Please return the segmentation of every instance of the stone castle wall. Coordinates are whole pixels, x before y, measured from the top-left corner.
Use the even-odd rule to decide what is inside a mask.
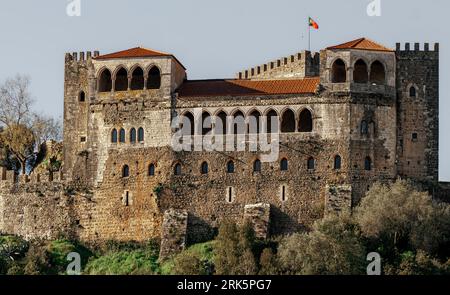
[[[142,241],[163,236],[163,254],[184,245],[210,239],[221,221],[228,218],[242,223],[249,218],[260,236],[306,230],[326,213],[352,210],[375,181],[389,182],[400,176],[437,182],[438,164],[438,46],[433,52],[426,47],[423,51],[414,48],[385,53],[354,50],[343,52],[324,50],[319,54],[304,52],[239,73],[238,77],[244,79],[297,79],[309,76],[321,76],[321,82],[315,94],[229,97],[192,97],[180,100],[175,91],[186,77],[185,69],[171,57],[149,59],[97,60],[70,54],[66,56],[64,135],[64,182],[61,174],[17,178],[13,172],[2,169],[0,187],[0,231],[18,234],[28,238],[54,238],[62,233],[85,241],[128,240]],[[247,143],[244,151],[174,151],[171,146],[172,135],[178,130],[171,125],[172,118],[192,110],[197,121],[204,110],[213,116],[223,111],[229,116],[240,110],[247,118],[255,109],[263,116],[272,109],[281,117],[289,109],[295,114],[295,125],[299,126],[299,114],[306,109],[312,113],[313,132],[292,132],[279,135],[279,157],[273,162],[263,162],[259,173],[254,171],[253,164],[262,154],[250,151]],[[157,66],[161,72],[161,88],[98,93],[96,76],[107,67],[113,74],[122,66],[129,72],[137,65],[147,68]],[[361,58],[368,64],[379,59],[386,65],[386,86],[369,83],[353,83],[354,63]],[[331,65],[339,56],[347,65],[347,82],[331,83]],[[144,141],[131,143],[129,133],[132,128],[144,128]],[[126,131],[125,143],[110,142],[113,129]],[[409,95],[410,86],[417,87],[418,98],[412,99]],[[280,159],[288,160],[288,171],[280,170]],[[234,161],[235,173],[227,173],[227,162]],[[334,160],[338,154],[341,158],[341,169],[335,169]],[[315,160],[313,170],[306,166],[311,156]],[[181,165],[181,175],[175,175],[174,169],[177,164]],[[367,132],[361,132],[362,121],[368,122]],[[201,166],[206,161],[209,173],[202,173]],[[129,176],[122,175],[125,164],[129,169]],[[81,90],[87,95],[85,101],[80,100]],[[149,166],[154,165],[154,175],[149,174]],[[247,136],[234,140],[249,141]],[[370,158],[369,170],[365,163]],[[412,141],[412,133],[418,136]]]

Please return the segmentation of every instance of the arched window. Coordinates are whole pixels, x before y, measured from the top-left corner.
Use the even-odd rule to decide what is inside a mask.
[[[249,133],[251,134],[255,134],[260,133],[260,120],[261,114],[256,110],[255,110],[251,112],[248,119],[249,121]]]
[[[372,162],[370,157],[369,156],[365,158],[365,162],[364,166],[366,171],[370,171],[372,168]]]
[[[79,102],[85,102],[86,98],[85,97],[85,92],[83,91],[82,90],[79,94]]]
[[[201,174],[208,174],[209,169],[208,171],[209,166],[208,168],[208,164],[207,162],[203,162],[201,165]]]
[[[148,171],[148,175],[150,176],[154,176],[155,174],[155,166],[153,163],[149,165]]]
[[[409,91],[409,97],[412,98],[416,98],[417,96],[417,91],[415,87],[416,86],[410,86]]]
[[[384,85],[385,83],[385,70],[383,64],[379,61],[374,61],[371,66],[370,75],[370,81],[372,84],[379,85]]]
[[[256,159],[253,164],[253,171],[256,172],[261,172],[261,161],[258,159]]]
[[[289,109],[283,113],[281,123],[281,131],[282,133],[286,133],[295,132],[295,125],[296,127],[295,119],[295,115],[293,111]]]
[[[186,112],[181,118],[181,132],[183,136],[193,136],[195,132],[195,126],[194,117],[192,113],[190,112]]]
[[[108,69],[104,69],[101,73],[98,80],[98,91],[101,92],[110,92],[112,89],[112,82],[111,73]]]
[[[299,132],[312,132],[313,128],[313,123],[312,116],[311,112],[307,109],[305,109],[301,111],[299,118]]]
[[[209,113],[207,112],[203,112],[202,115],[201,122],[201,126],[199,126],[201,131],[202,136],[203,135],[206,135],[212,131],[212,119]]]
[[[131,90],[143,90],[144,88],[144,72],[141,67],[136,67],[132,73],[131,85],[130,86]]]
[[[124,178],[129,177],[130,173],[129,167],[128,165],[124,165],[122,168],[122,177]]]
[[[144,130],[141,126],[138,130],[138,142],[144,142]]]
[[[125,143],[125,130],[122,128],[121,127],[119,134],[119,142],[121,143]]]
[[[307,161],[307,169],[310,170],[314,170],[315,168],[315,159],[312,157],[310,157]]]
[[[116,129],[113,129],[111,132],[111,142],[113,143],[117,143],[118,139],[118,133]]]
[[[177,163],[174,167],[174,174],[177,175],[181,175],[182,171],[182,168],[180,163]]]
[[[221,111],[216,117],[215,126],[215,134],[218,135],[226,135],[227,133],[227,116],[225,112]]]
[[[347,79],[346,78],[347,73],[346,66],[343,60],[342,59],[338,59],[333,63],[332,70],[332,76],[331,81],[332,79],[332,83],[342,83],[346,82]]]
[[[122,67],[117,72],[115,76],[115,91],[127,91],[128,89],[128,74],[126,69]]]
[[[234,162],[230,160],[227,164],[227,173],[234,173],[235,171],[235,167]]]
[[[368,68],[366,63],[361,59],[360,59],[355,63],[354,67],[354,71],[353,76],[355,84],[356,83],[367,83],[369,79],[368,78]]]
[[[288,160],[285,158],[283,158],[280,162],[280,170],[283,171],[287,171],[288,169]]]
[[[336,155],[334,159],[334,169],[336,170],[340,170],[341,168],[341,157],[338,155]]]
[[[240,111],[238,111],[234,114],[233,119],[233,127],[234,134],[245,134],[246,125],[245,124],[245,119],[244,114]]]
[[[133,127],[130,131],[130,143],[136,143],[136,129],[134,128]]]
[[[159,89],[161,85],[161,76],[160,71],[158,67],[154,66],[149,70],[147,84],[147,89]]]
[[[367,135],[369,130],[367,121],[363,120],[362,122],[361,120],[361,124],[360,129],[361,135]]]
[[[273,133],[277,133],[279,128],[278,117],[277,113],[273,110],[270,110],[267,114],[266,116],[267,120],[267,133],[269,134]]]

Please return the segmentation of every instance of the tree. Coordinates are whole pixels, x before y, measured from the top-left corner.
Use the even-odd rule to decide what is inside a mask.
[[[31,119],[31,108],[33,101],[28,89],[29,87],[30,81],[29,77],[18,75],[16,77],[7,79],[0,87],[0,123],[6,126],[23,124],[27,125]]]
[[[2,131],[0,135],[0,140],[2,143],[20,163],[22,175],[26,175],[27,161],[34,157],[35,137],[32,131],[24,125],[20,124],[12,124]]]
[[[355,218],[361,228],[363,236],[372,240],[379,241],[386,253],[403,252],[409,250],[423,250],[427,253],[431,254],[441,252],[448,248],[450,240],[450,205],[434,201],[428,193],[419,191],[410,183],[404,180],[399,180],[391,185],[375,184],[363,199],[360,204],[356,209]]]
[[[357,226],[351,221],[350,217],[344,215],[340,216],[331,215],[315,223],[311,232],[301,234],[297,233],[282,239],[278,249],[278,259],[282,273],[293,275],[326,275],[349,274],[363,274],[365,269],[365,248],[360,240],[359,233]]]
[[[256,265],[252,250],[255,239],[255,235],[251,225],[247,223],[242,226],[237,226],[234,222],[226,221],[220,225],[214,251],[214,263],[217,275],[249,275],[256,274]]]
[[[33,117],[31,125],[32,129],[36,139],[37,146],[40,146],[47,141],[51,140],[60,141],[62,138],[62,128],[60,122],[51,117],[46,116],[38,114],[33,114]]]
[[[39,160],[44,158],[42,147],[45,142],[50,139],[57,140],[61,139],[61,123],[53,118],[44,116],[37,113],[32,110],[33,100],[29,92],[30,79],[26,76],[17,75],[16,77],[8,79],[0,86],[0,131],[2,135],[0,142],[0,146],[2,154],[0,159],[2,164],[10,168],[17,168],[15,164],[16,159],[20,163],[20,167],[23,174],[27,171],[27,164],[32,168],[39,163]]]
[[[276,256],[273,252],[271,248],[265,248],[262,252],[260,258],[260,269],[258,274],[261,275],[277,275],[279,271],[278,268]]]

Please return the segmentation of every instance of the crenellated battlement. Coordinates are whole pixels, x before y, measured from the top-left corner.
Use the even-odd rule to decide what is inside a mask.
[[[317,76],[318,74],[320,59],[320,54],[316,52],[312,53],[309,51],[303,51],[298,53],[280,58],[269,62],[237,73],[236,75],[238,79],[255,79],[298,78],[303,78],[309,76]]]
[[[4,167],[0,167],[0,184],[4,185],[23,184],[32,183],[30,184],[45,183],[60,183],[64,181],[64,179],[62,171],[55,172],[42,174],[40,173],[33,173],[30,175],[18,175],[14,170],[8,170]]]
[[[100,55],[100,53],[99,51],[95,51],[91,52],[92,51],[89,51],[85,52],[80,52],[66,53],[65,56],[65,61],[68,62],[82,62],[87,61]]]
[[[430,44],[428,43],[423,43],[423,46],[421,46],[421,43],[407,43],[403,44],[399,43],[396,43],[396,52],[439,52],[439,43],[434,43],[434,45],[433,50],[430,50]]]

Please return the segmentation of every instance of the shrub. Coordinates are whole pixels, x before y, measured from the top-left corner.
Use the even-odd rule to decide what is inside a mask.
[[[256,274],[256,263],[252,252],[252,248],[255,242],[255,235],[250,224],[246,224],[239,227],[234,223],[226,221],[221,224],[216,241],[214,252],[214,263],[217,275],[247,275]]]
[[[277,262],[276,257],[273,252],[271,248],[265,248],[262,252],[260,258],[260,268],[258,274],[261,275],[277,275],[279,271]]]
[[[428,253],[441,253],[448,250],[450,238],[450,205],[436,202],[425,192],[417,191],[412,184],[403,180],[399,180],[390,186],[379,184],[374,185],[356,209],[356,220],[360,226],[364,236],[377,243],[381,242],[381,246],[387,254],[417,249],[423,250]]]
[[[278,258],[282,272],[286,274],[305,275],[354,274],[360,274],[364,273],[365,259],[365,250],[359,238],[358,229],[348,216],[329,216],[315,223],[311,232],[302,234],[294,234],[282,239],[278,250]]]

